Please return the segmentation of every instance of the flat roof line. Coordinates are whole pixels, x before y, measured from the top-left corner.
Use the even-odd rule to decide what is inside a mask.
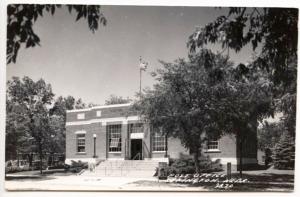
[[[80,109],[66,110],[67,114],[69,112],[79,112],[90,111],[94,109],[99,109],[110,108],[119,107],[123,107],[132,105],[132,103],[127,103],[123,104],[119,104],[107,105],[96,106],[88,108]]]

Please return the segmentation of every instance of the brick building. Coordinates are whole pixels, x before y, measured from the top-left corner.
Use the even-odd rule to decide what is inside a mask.
[[[168,162],[168,158],[179,158],[184,155],[189,155],[189,151],[180,144],[180,139],[169,137],[166,141],[164,136],[152,131],[150,126],[142,123],[140,119],[135,112],[130,110],[130,104],[116,104],[118,105],[97,106],[92,108],[71,110],[67,111],[66,132],[66,163],[69,164],[73,160],[89,161],[94,159],[109,160],[152,160]],[[237,155],[239,155],[235,137],[227,134],[216,141],[209,141],[203,150],[203,154],[208,156],[213,160],[219,159],[222,165],[231,162],[232,166],[236,167],[239,162]],[[256,133],[248,136],[243,148],[243,164],[257,164],[257,143]]]

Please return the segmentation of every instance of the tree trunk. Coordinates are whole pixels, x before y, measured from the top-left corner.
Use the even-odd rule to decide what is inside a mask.
[[[31,153],[28,154],[29,167],[31,168],[32,166],[33,154]]]
[[[239,149],[239,154],[240,152],[239,157],[239,172],[240,178],[242,178],[243,164],[242,157],[243,159],[243,141],[241,137],[240,136]]]
[[[196,149],[194,155],[194,159],[195,165],[196,173],[200,173],[199,158],[199,151],[200,150]]]
[[[239,168],[240,172],[240,176],[242,179],[243,175],[243,155],[242,151],[243,145],[242,141],[240,141],[240,167],[239,165],[240,169]]]
[[[39,151],[40,165],[40,174],[43,174],[43,168],[42,170],[43,165],[43,161],[42,158],[43,160],[42,146],[40,142],[39,145]]]
[[[165,158],[169,157],[168,156],[168,132],[165,136]]]

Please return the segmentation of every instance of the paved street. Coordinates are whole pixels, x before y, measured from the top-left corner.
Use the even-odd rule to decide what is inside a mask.
[[[87,177],[81,176],[71,175],[69,176],[48,176],[41,179],[34,179],[36,178],[28,179],[24,179],[10,180],[5,182],[5,188],[8,190],[89,190],[93,191],[106,190],[136,190],[140,191],[144,190],[146,191],[153,190],[157,191],[161,190],[168,191],[177,190],[192,191],[207,191],[200,187],[192,187],[188,188],[184,185],[178,184],[167,184],[163,181],[158,182],[156,178],[138,178],[116,177],[105,177],[101,178],[93,177]],[[143,183],[142,185],[139,183]]]

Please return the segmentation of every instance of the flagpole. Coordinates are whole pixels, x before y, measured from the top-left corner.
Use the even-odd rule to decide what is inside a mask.
[[[141,89],[142,81],[141,83],[142,77],[142,69],[140,66],[140,89],[139,88],[140,95],[140,99],[141,97]],[[139,60],[140,64],[141,65],[142,62],[141,55]]]

